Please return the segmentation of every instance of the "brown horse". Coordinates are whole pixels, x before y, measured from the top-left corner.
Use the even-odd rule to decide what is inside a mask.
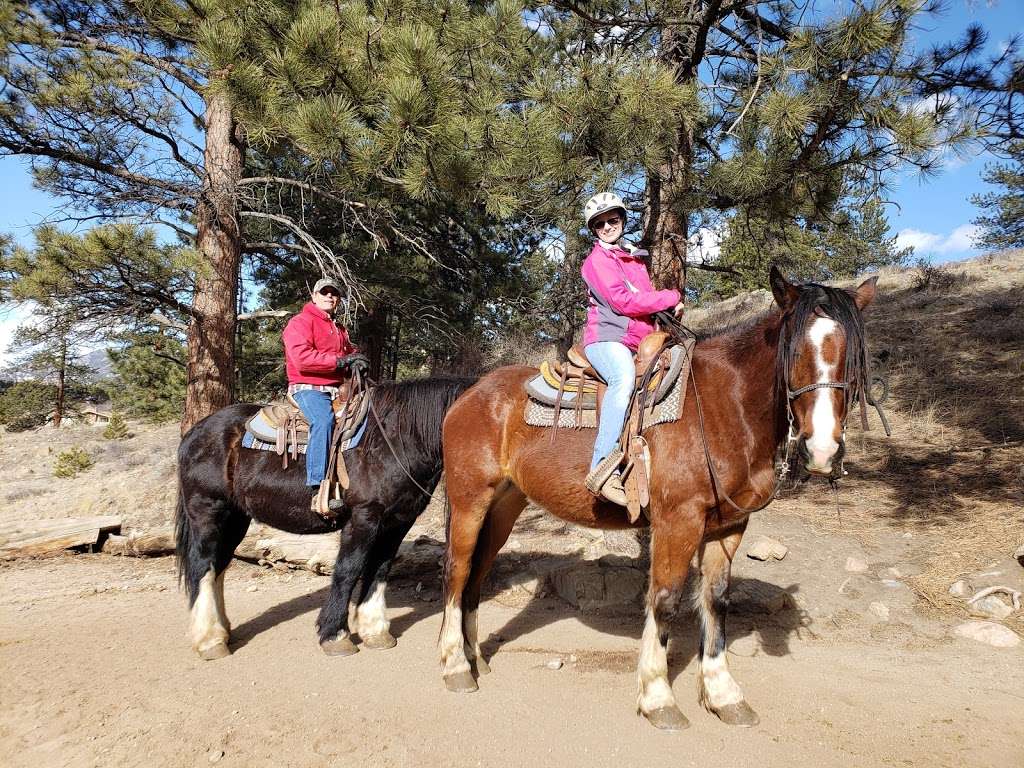
[[[674,701],[667,670],[668,620],[678,607],[691,560],[696,553],[701,581],[694,597],[703,624],[699,658],[699,690],[701,703],[727,723],[751,726],[759,720],[727,668],[724,625],[731,563],[752,512],[768,504],[778,490],[776,458],[786,465],[797,458],[810,474],[829,475],[840,472],[846,416],[855,397],[864,391],[866,351],[860,311],[874,298],[876,277],[864,282],[853,292],[814,284],[792,285],[773,267],[769,281],[779,308],[750,324],[697,342],[682,417],[678,421],[650,427],[646,433],[651,455],[651,564],[638,669],[638,709],[658,728],[681,729],[689,724]],[[598,528],[630,528],[626,509],[593,497],[583,486],[595,438],[594,430],[560,430],[553,441],[550,430],[526,425],[524,383],[536,369],[509,366],[486,375],[457,401],[443,421],[443,447],[450,511],[445,579],[445,613],[438,646],[447,689],[463,693],[477,689],[471,662],[479,675],[490,671],[481,654],[476,619],[482,582],[528,499],[568,521]]]

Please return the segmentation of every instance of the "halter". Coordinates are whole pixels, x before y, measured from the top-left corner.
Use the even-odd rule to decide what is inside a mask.
[[[690,379],[694,388],[695,401],[701,433],[702,442],[715,496],[720,496],[739,512],[748,515],[763,509],[773,501],[790,471],[790,459],[792,446],[800,439],[794,431],[794,416],[792,404],[796,398],[810,391],[829,388],[843,390],[846,394],[845,402],[846,408],[842,423],[842,428],[844,435],[852,398],[859,396],[861,407],[861,418],[864,429],[868,429],[866,414],[866,402],[875,407],[882,421],[887,436],[891,434],[888,423],[881,408],[881,400],[877,401],[871,397],[869,375],[865,369],[862,373],[862,381],[830,381],[813,383],[794,390],[790,388],[790,367],[789,340],[786,336],[784,319],[779,341],[777,371],[781,368],[783,375],[782,387],[786,393],[786,409],[788,424],[787,437],[782,447],[781,456],[777,458],[778,474],[775,485],[764,503],[752,508],[746,508],[736,503],[724,490],[716,472],[707,442],[702,405],[693,366],[689,365]],[[696,338],[695,333],[666,312],[660,312],[655,315],[677,337],[690,336]],[[832,471],[842,473],[842,459]]]

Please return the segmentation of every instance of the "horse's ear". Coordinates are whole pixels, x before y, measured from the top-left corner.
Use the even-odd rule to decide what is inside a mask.
[[[866,280],[860,284],[854,292],[853,297],[858,310],[862,310],[871,303],[876,294],[876,287],[878,276],[876,275]]]
[[[788,282],[774,263],[771,267],[769,280],[772,292],[775,299],[780,308],[784,311],[792,307],[795,303],[799,295],[799,288]]]

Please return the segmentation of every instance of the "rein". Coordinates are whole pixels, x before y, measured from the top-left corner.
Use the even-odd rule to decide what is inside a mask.
[[[794,432],[793,400],[806,393],[820,389],[833,388],[845,391],[847,408],[842,427],[844,434],[849,413],[851,388],[860,401],[862,428],[867,431],[866,403],[875,407],[879,414],[887,436],[891,435],[889,425],[881,408],[882,399],[876,401],[870,394],[870,384],[872,380],[866,371],[862,371],[861,381],[851,382],[830,381],[813,383],[794,390],[789,388],[789,341],[780,333],[778,357],[783,371],[783,384],[786,394],[786,408],[788,427],[786,440],[776,482],[765,502],[755,507],[744,507],[733,500],[724,490],[709,449],[702,404],[692,361],[689,367],[689,377],[693,386],[702,443],[716,499],[721,497],[740,513],[748,515],[761,510],[768,506],[776,497],[790,471],[790,458],[792,446],[799,439]],[[696,334],[667,311],[656,313],[657,319],[666,327],[674,341],[681,342],[696,338]]]
[[[409,471],[403,462],[399,457],[388,436],[381,419],[377,411],[371,394],[369,405],[369,409],[375,420],[381,435],[392,454],[397,464],[413,484],[427,497],[431,498],[432,494],[419,484]]]

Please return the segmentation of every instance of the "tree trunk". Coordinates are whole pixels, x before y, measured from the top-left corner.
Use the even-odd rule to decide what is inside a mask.
[[[233,402],[235,387],[234,372],[236,313],[236,303],[242,247],[241,233],[236,203],[236,186],[243,169],[243,142],[227,101],[223,96],[215,94],[207,97],[205,118],[206,144],[204,156],[205,174],[204,186],[197,207],[197,247],[202,257],[201,267],[197,271],[193,315],[188,334],[187,388],[185,407],[181,428],[182,435],[200,420]]]
[[[54,428],[59,427],[62,421],[64,410],[66,383],[67,347],[66,341],[62,341],[60,349],[60,358],[59,367],[57,373],[57,386],[56,405],[52,422]]]
[[[648,198],[644,224],[643,244],[648,247],[651,255],[650,271],[655,286],[659,288],[675,288],[684,292],[687,266],[689,192],[693,155],[693,131],[688,120],[682,120],[679,126],[674,147],[670,151],[668,160],[651,173],[648,182]],[[664,30],[659,52],[660,58],[674,69],[677,81],[684,82],[693,76],[695,65],[693,61],[694,45],[691,27],[681,27]],[[695,20],[700,13],[699,6],[693,6],[692,13]]]
[[[360,327],[362,335],[360,350],[368,357],[370,368],[369,376],[376,380],[380,380],[385,353],[388,340],[388,310],[378,304],[370,311]]]

